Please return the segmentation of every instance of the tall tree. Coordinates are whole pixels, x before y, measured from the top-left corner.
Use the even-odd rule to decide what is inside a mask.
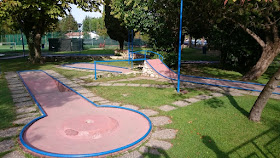
[[[105,0],[105,25],[107,29],[107,32],[111,39],[115,40],[119,42],[120,50],[123,50],[124,46],[124,41],[127,41],[128,37],[128,31],[123,22],[121,19],[118,19],[113,16],[111,12],[112,12],[112,10],[111,6],[113,5],[111,0]]]
[[[58,22],[58,17],[63,17],[67,14],[67,10],[70,11],[71,9],[70,4],[74,4],[85,11],[89,11],[98,10],[99,5],[99,0],[38,0],[30,0],[26,1],[18,0],[6,0],[4,1],[0,1],[0,16],[1,20],[11,19],[14,23],[13,28],[21,29],[27,38],[28,45],[29,49],[29,57],[32,63],[37,63],[42,62],[41,53],[41,41],[42,35]]]
[[[280,52],[280,41],[279,32],[280,20],[279,22],[280,14],[279,9],[280,5],[280,1],[265,2],[267,1],[251,0],[243,4],[244,0],[236,1],[240,3],[236,3],[233,0],[228,2],[224,9],[225,9],[224,15],[223,15],[225,19],[233,22],[237,26],[244,30],[244,32],[251,36],[260,46],[262,50],[261,56],[256,64],[252,67],[250,71],[245,74],[243,78],[245,80],[254,80],[259,78],[267,69],[274,59]]]
[[[142,1],[140,0],[111,0],[115,4],[111,7],[113,7],[113,15],[119,19],[123,19],[123,21],[128,28],[148,34],[151,40],[151,44],[155,49],[168,52],[177,52],[178,48],[179,16],[180,11],[179,9],[180,3],[176,0],[157,0],[159,1],[149,0]]]
[[[63,32],[64,33],[72,31],[76,31],[78,30],[78,26],[77,22],[74,18],[72,14],[70,12],[70,14],[65,16],[62,20],[59,21],[59,31]]]
[[[258,66],[259,63],[269,64],[270,60],[273,60],[275,56],[279,54],[280,49],[279,42],[279,22],[280,17],[278,12],[279,12],[279,1],[273,1],[273,2],[265,0],[265,4],[259,4],[255,1],[252,6],[256,9],[251,12],[262,14],[267,14],[261,16],[266,17],[261,22],[261,24],[256,24],[257,28],[262,29],[265,35],[260,36],[256,34],[252,30],[241,24],[238,25],[243,29],[257,41],[263,48],[263,52],[262,56],[257,64],[249,73],[256,71],[257,67],[263,67],[260,65]],[[274,90],[276,89],[280,82],[280,66],[276,73],[271,77],[269,81],[264,88],[253,106],[250,112],[249,119],[258,123],[261,119],[261,114]],[[243,4],[245,0],[242,0],[242,5],[248,5],[247,3]],[[234,5],[231,6],[235,5],[233,1],[229,1]],[[229,0],[225,0],[225,5],[228,1]],[[272,13],[268,13],[268,11],[272,11]],[[270,54],[273,57],[269,57]],[[266,57],[269,59],[264,59]],[[266,62],[262,60],[267,60]],[[256,16],[260,17],[260,15]],[[261,12],[258,11],[261,10]]]
[[[89,32],[93,31],[97,33],[99,35],[105,37],[103,36],[107,36],[107,31],[106,29],[104,20],[104,16],[99,18],[91,18],[87,16],[83,21],[83,31],[85,32]]]

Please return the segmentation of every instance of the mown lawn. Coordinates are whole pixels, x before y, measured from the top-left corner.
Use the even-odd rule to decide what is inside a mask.
[[[257,97],[250,96],[238,97],[226,96],[198,102],[186,107],[169,112],[161,112],[161,115],[165,115],[171,118],[173,123],[165,126],[165,128],[170,128],[178,130],[177,138],[171,141],[173,147],[169,150],[165,151],[161,151],[165,156],[160,157],[180,158],[207,157],[218,157],[222,158],[233,157],[280,157],[280,117],[280,113],[279,100],[275,100],[271,99],[264,110],[261,123],[255,123],[247,119],[251,108]],[[171,104],[173,101],[182,99],[205,93],[199,90],[195,90],[186,95],[179,95],[174,92],[174,89],[160,89],[150,88],[128,87],[92,87],[90,89],[99,95],[109,100],[128,104],[137,105],[142,108],[157,109],[161,105]],[[148,154],[144,157],[159,157]]]
[[[200,102],[184,108],[167,113],[165,114],[172,118],[173,124],[168,125],[165,127],[179,129],[176,140],[171,140],[174,146],[171,150],[167,152],[170,157],[225,157],[280,157],[280,117],[279,119],[280,113],[279,100],[273,100],[271,99],[264,110],[261,123],[255,123],[248,120],[247,116],[256,98],[256,97],[247,96],[243,97],[232,97],[230,96],[226,97],[216,98]]]
[[[90,91],[91,90],[98,95],[103,97],[108,100],[115,102],[121,102],[125,104],[129,104],[136,105],[142,108],[155,108],[163,105],[170,104],[178,100],[186,99],[187,98],[198,95],[199,94],[203,94],[207,93],[206,91],[202,91],[191,89],[187,90],[191,93],[185,94],[178,94],[175,90],[174,88],[169,88],[161,89],[157,88],[131,87],[101,87],[97,86],[99,87],[90,87]]]

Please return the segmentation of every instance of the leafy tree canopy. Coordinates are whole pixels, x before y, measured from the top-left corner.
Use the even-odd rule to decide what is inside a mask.
[[[30,60],[33,62],[37,62],[41,61],[41,56],[40,41],[43,34],[54,26],[58,21],[58,17],[63,17],[68,13],[66,12],[71,10],[70,4],[74,4],[85,11],[97,11],[100,4],[100,0],[28,0],[24,1],[20,0],[0,0],[0,19],[3,20],[11,19],[13,22],[13,27],[17,29],[21,29],[27,37],[27,41],[29,46]]]
[[[65,16],[62,20],[59,21],[58,31],[65,33],[68,32],[72,31],[76,31],[78,30],[78,26],[77,22],[74,18],[72,14],[70,12],[70,14]]]

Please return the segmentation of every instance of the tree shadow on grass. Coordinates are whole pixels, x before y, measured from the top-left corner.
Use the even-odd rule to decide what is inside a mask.
[[[216,108],[225,107],[224,103],[225,105],[224,101],[221,100],[215,97],[210,99],[209,99],[205,101],[205,104],[211,107],[212,108]]]
[[[213,151],[214,152],[215,152],[217,158],[229,158],[229,156],[219,148],[214,140],[209,136],[204,136],[202,139],[202,141],[205,145],[207,147]]]
[[[230,95],[226,95],[226,96],[230,102],[231,104],[232,105],[241,113],[246,117],[249,117],[249,112],[245,110],[245,109],[240,106],[234,98],[234,97]]]

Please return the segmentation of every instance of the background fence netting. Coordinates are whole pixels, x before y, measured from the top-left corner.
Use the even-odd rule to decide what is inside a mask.
[[[84,54],[82,53],[91,54],[94,50],[107,49],[113,50],[115,49],[119,49],[119,42],[111,39],[108,37],[100,37],[96,39],[83,39],[78,37],[74,38],[68,38],[65,33],[57,32],[50,32],[43,36],[41,41],[42,47],[42,55],[61,54]],[[27,41],[25,36],[20,34],[0,34],[0,59],[4,57],[10,57],[17,56],[28,55],[28,48]],[[139,39],[134,39],[134,46],[137,47],[145,46],[147,44],[143,40]],[[125,42],[124,45],[127,46],[127,42]],[[26,51],[23,51],[23,47],[24,49]]]

